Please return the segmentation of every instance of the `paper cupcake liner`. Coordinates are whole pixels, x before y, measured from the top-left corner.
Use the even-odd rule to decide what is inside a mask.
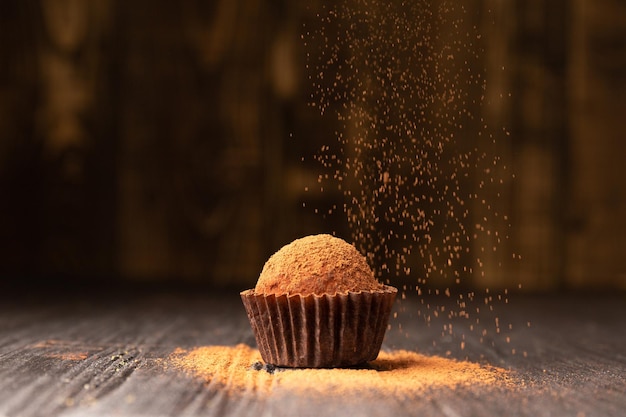
[[[241,295],[261,356],[266,363],[286,367],[346,367],[360,364],[376,359],[382,344],[397,289],[390,286],[385,286],[381,291],[355,292],[332,295],[271,295],[255,294],[253,290],[242,291]]]

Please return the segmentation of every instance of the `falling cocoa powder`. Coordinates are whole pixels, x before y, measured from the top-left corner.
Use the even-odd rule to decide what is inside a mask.
[[[444,388],[453,389],[464,386],[512,386],[512,379],[508,371],[501,368],[484,366],[475,363],[419,354],[415,352],[400,350],[387,352],[381,351],[378,359],[361,368],[333,369],[297,369],[279,368],[274,372],[266,372],[259,364],[261,357],[257,350],[243,344],[235,346],[206,346],[189,350],[177,349],[171,354],[166,363],[231,394],[257,393],[263,395],[269,395],[276,391],[288,392],[296,395],[351,396],[357,398],[363,395],[415,395],[434,389]]]
[[[505,94],[487,83],[484,52],[485,40],[479,26],[472,25],[474,10],[461,2],[353,0],[325,3],[316,9],[316,19],[304,23],[301,35],[306,58],[305,70],[311,83],[309,104],[318,110],[321,118],[336,129],[313,155],[303,154],[301,159],[317,161],[318,174],[305,184],[304,191],[325,194],[330,190],[343,196],[342,201],[327,208],[325,199],[309,198],[302,204],[324,219],[337,216],[346,220],[350,239],[361,253],[366,254],[377,278],[387,284],[400,286],[400,302],[414,290],[417,295],[446,296],[446,301],[422,303],[413,313],[428,324],[439,315],[449,318],[448,329],[458,316],[470,322],[464,331],[478,337],[481,343],[510,343],[509,326],[485,319],[499,304],[508,302],[506,283],[497,278],[507,275],[500,267],[521,260],[510,241],[511,217],[500,209],[507,207],[506,189],[515,177],[500,156],[510,140],[507,128],[492,125],[483,106],[496,109]],[[493,287],[484,297],[479,291],[464,289],[482,283]],[[514,355],[516,349],[505,347]]]

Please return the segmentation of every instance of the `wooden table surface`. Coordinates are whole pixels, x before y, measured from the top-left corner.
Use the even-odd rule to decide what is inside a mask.
[[[626,416],[626,297],[622,294],[605,295],[509,296],[507,302],[492,303],[494,312],[478,296],[470,310],[483,309],[471,319],[448,316],[450,311],[460,310],[456,297],[400,299],[394,308],[399,317],[393,318],[383,346],[384,351],[409,350],[431,357],[441,357],[507,369],[511,376],[511,384],[506,386],[489,385],[435,386],[422,391],[366,396],[357,400],[306,392],[290,395],[251,391],[236,395],[207,380],[162,364],[176,351],[215,346],[256,345],[236,291],[215,294],[208,291],[191,294],[160,291],[113,297],[89,295],[0,295],[0,416],[297,416],[347,415],[484,416]],[[423,318],[431,315],[429,324]]]

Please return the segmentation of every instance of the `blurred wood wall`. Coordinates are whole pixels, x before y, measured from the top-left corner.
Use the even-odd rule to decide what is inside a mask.
[[[485,108],[490,120],[504,119],[511,132],[510,145],[502,151],[516,176],[510,187],[511,238],[508,242],[511,252],[521,255],[521,260],[506,263],[505,272],[530,290],[551,290],[567,288],[626,288],[626,262],[622,259],[626,251],[626,177],[618,171],[626,154],[626,133],[621,122],[626,115],[626,4],[616,0],[603,0],[595,2],[558,0],[549,2],[534,0],[505,3],[496,1],[483,1],[483,15],[492,17],[493,24],[487,23],[487,66],[495,76],[489,77],[496,94],[510,92],[511,98],[506,102],[493,100]],[[499,274],[493,273],[480,280],[498,287]]]
[[[338,215],[323,217],[302,206],[328,208],[342,200],[340,192],[304,193],[305,185],[315,182],[320,168],[308,158],[339,128],[307,105],[311,91],[300,38],[302,23],[314,24],[320,0],[306,2],[243,0],[185,1],[56,0],[29,0],[0,2],[0,278],[4,283],[29,279],[104,281],[116,278],[149,281],[172,280],[241,286],[253,284],[266,258],[281,245],[303,234],[334,231],[347,236],[345,221]],[[511,136],[498,144],[503,162],[516,176],[507,181],[499,211],[509,213],[509,237],[499,255],[485,258],[487,274],[470,277],[474,287],[514,287],[520,282],[525,290],[551,290],[567,288],[626,288],[626,177],[621,172],[626,151],[626,5],[618,0],[518,1],[472,0],[465,24],[484,33],[484,62],[489,88],[483,112],[493,126],[507,126]],[[476,247],[492,244],[481,240]]]

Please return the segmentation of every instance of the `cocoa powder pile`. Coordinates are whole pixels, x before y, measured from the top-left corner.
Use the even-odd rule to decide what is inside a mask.
[[[491,386],[512,386],[512,380],[508,371],[500,368],[482,366],[474,363],[433,356],[425,356],[414,352],[402,350],[388,352],[382,351],[377,359],[362,368],[332,369],[295,369],[260,367],[261,356],[257,350],[243,344],[235,346],[208,346],[187,350],[178,349],[171,354],[166,363],[178,370],[182,371],[230,394],[251,394],[270,395],[276,391],[286,391],[295,395],[311,396],[312,395],[350,397],[358,398],[363,395],[395,395],[408,396],[423,393],[429,390],[444,388],[453,389],[464,386],[486,385]]]

